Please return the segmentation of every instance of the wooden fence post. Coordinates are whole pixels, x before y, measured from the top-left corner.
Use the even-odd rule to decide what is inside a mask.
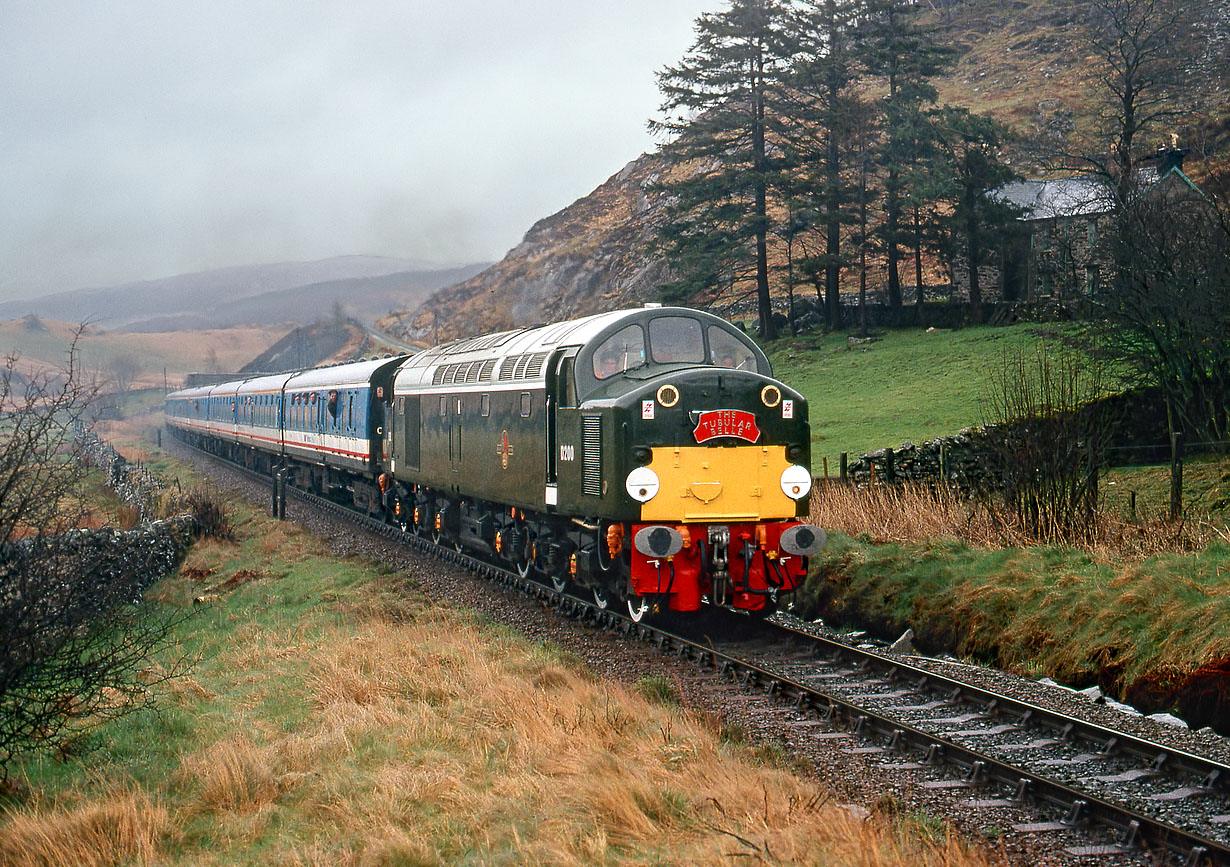
[[[839,466],[840,472],[840,480],[843,484],[849,482],[848,471],[848,453],[843,451],[840,455],[840,462]]]
[[[1184,450],[1183,443],[1183,431],[1178,431],[1173,434],[1172,441],[1172,455],[1170,489],[1170,517],[1173,521],[1182,515],[1182,483]]]

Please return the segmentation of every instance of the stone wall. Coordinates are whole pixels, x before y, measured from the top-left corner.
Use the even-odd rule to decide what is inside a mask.
[[[78,426],[75,434],[85,461],[104,473],[107,484],[124,503],[137,510],[140,520],[147,521],[153,518],[156,512],[157,499],[164,487],[164,483],[140,463],[131,463],[110,445],[83,426]]]
[[[189,515],[150,522],[128,531],[77,529],[55,536],[30,537],[0,547],[0,614],[6,613],[14,623],[25,615],[22,610],[32,599],[57,598],[60,590],[69,589],[73,600],[85,599],[101,611],[123,604],[136,604],[148,587],[177,568],[185,555],[197,531],[197,522]],[[40,588],[59,588],[50,595]]]
[[[908,442],[896,448],[889,447],[862,455],[848,465],[848,478],[856,484],[866,484],[873,477],[878,481],[912,481],[935,482],[941,480],[961,490],[970,491],[994,489],[999,483],[991,458],[994,452],[993,441],[1000,431],[998,425],[988,424],[964,429],[953,435],[918,443]],[[1106,463],[1117,465],[1165,460],[1170,455],[1163,400],[1157,391],[1134,391],[1107,398],[1096,405],[1098,411],[1108,413],[1111,432],[1104,458]]]

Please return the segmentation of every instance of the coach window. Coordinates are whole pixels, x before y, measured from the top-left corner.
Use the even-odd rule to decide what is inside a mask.
[[[448,397],[443,395],[439,399],[439,414],[441,418],[448,418]]]
[[[352,430],[354,426],[353,409],[354,397],[353,393],[348,395],[347,418],[347,427],[352,428]]]
[[[524,418],[529,418],[531,414],[531,396],[529,392],[521,392],[521,400],[520,415]]]
[[[490,417],[490,394],[482,394],[480,401],[480,413],[482,417]]]

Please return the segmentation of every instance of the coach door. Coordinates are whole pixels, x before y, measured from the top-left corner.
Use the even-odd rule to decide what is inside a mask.
[[[381,463],[387,461],[388,455],[384,437],[386,421],[384,390],[383,386],[378,386],[368,394],[368,404],[370,412],[369,426],[367,430],[367,437],[371,451],[371,461]]]

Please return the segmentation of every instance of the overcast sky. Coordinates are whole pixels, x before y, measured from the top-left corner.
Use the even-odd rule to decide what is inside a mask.
[[[645,127],[660,103],[654,72],[681,59],[691,45],[695,17],[722,4],[708,0],[194,0],[0,0],[0,300],[171,275],[229,265],[317,259],[344,254],[381,254],[441,265],[500,259],[533,222],[580,198],[654,144]]]

